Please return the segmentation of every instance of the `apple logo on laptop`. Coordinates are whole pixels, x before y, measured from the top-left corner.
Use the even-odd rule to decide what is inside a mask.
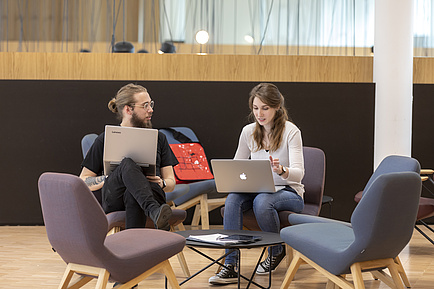
[[[240,179],[243,180],[247,180],[247,175],[245,173],[241,173],[240,175]]]

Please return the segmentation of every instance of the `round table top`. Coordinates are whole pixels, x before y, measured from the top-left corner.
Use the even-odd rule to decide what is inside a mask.
[[[263,238],[258,241],[250,243],[227,244],[225,245],[215,244],[196,241],[186,240],[186,246],[198,247],[211,248],[238,248],[240,249],[245,248],[249,248],[262,247],[281,244],[285,242],[281,238],[279,233],[275,233],[259,231],[239,230],[210,229],[212,230],[194,230],[180,231],[174,232],[186,238],[191,235],[196,235],[219,234],[230,235],[237,234],[244,235],[259,236]]]

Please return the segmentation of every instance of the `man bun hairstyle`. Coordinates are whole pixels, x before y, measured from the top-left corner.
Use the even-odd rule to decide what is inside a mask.
[[[131,106],[136,102],[134,95],[138,93],[147,92],[146,88],[140,85],[130,83],[120,88],[115,97],[108,102],[108,106],[109,110],[116,114],[117,118],[122,121],[123,115],[123,109],[126,105]]]
[[[109,102],[108,105],[109,110],[113,112],[113,113],[117,113],[118,111],[116,105],[116,98],[112,98]]]

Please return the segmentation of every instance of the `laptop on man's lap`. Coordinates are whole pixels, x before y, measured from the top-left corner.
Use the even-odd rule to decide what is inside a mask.
[[[109,175],[120,163],[125,157],[129,157],[141,167],[145,175],[156,175],[156,158],[158,138],[158,130],[154,129],[150,129],[130,127],[113,126],[107,125],[105,128],[105,135],[103,161],[104,163],[104,174]]]

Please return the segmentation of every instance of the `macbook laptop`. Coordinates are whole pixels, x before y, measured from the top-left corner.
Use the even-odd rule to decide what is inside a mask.
[[[129,127],[113,126],[107,125],[105,128],[105,136],[103,160],[104,164],[104,174],[109,175],[120,163],[125,157],[129,157],[140,166],[141,166],[145,175],[156,175],[156,159],[158,136],[158,130],[154,129],[150,129]]]
[[[221,193],[229,193],[231,192],[244,193],[276,192],[272,172],[270,160],[244,160],[222,159],[212,159],[211,164],[215,180],[217,191]]]

